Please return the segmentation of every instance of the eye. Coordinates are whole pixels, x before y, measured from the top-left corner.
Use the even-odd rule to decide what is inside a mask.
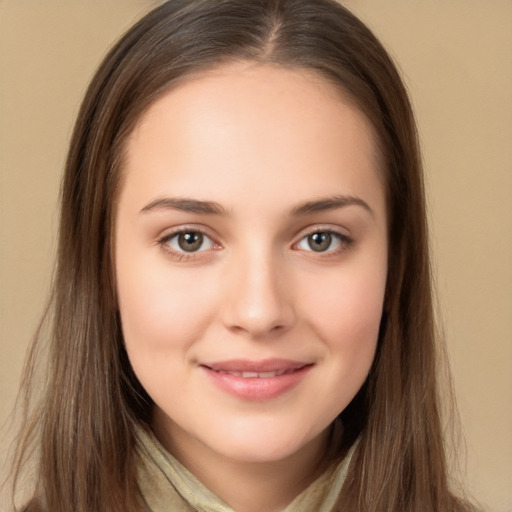
[[[344,235],[331,231],[317,231],[307,235],[300,240],[296,247],[301,250],[321,253],[328,252],[335,252],[342,249],[350,244],[350,239]]]
[[[181,253],[191,253],[204,251],[212,249],[215,245],[211,238],[199,231],[189,230],[191,231],[184,231],[173,234],[164,238],[162,242],[170,247],[174,251]]]

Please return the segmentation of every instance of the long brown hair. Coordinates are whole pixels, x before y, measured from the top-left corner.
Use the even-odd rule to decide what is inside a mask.
[[[342,414],[346,445],[361,437],[336,509],[364,512],[460,511],[469,509],[449,491],[437,383],[437,352],[434,326],[423,183],[416,128],[408,97],[392,60],[371,32],[350,12],[333,0],[170,0],[136,23],[109,53],[93,79],[82,104],[70,146],[63,185],[57,266],[49,318],[51,328],[46,387],[39,406],[29,415],[19,444],[16,471],[20,470],[32,443],[38,446],[34,498],[26,510],[104,512],[140,510],[135,472],[135,424],[148,423],[153,403],[133,374],[125,352],[117,309],[112,255],[113,225],[125,140],[146,108],[175,83],[195,73],[232,61],[252,61],[314,71],[349,95],[374,126],[381,154],[389,213],[389,271],[381,333],[376,358],[365,385]],[[28,398],[38,384],[29,379],[38,358],[39,335],[27,363],[25,389]]]

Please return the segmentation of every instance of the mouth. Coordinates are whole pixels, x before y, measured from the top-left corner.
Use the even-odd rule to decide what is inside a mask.
[[[291,373],[311,365],[311,363],[284,359],[269,359],[258,361],[254,361],[242,359],[235,359],[225,361],[206,363],[200,365],[218,373],[234,375],[234,376],[246,378],[269,378]]]
[[[215,370],[208,368],[220,374],[227,374],[239,377],[246,378],[268,378],[277,377],[289,373],[296,371],[297,370],[282,370],[278,371],[258,372],[245,371],[243,372],[235,371]]]
[[[301,383],[309,371],[313,367],[313,363],[281,359],[270,359],[262,361],[234,360],[200,364],[200,366],[214,383],[218,387],[223,391],[242,399],[249,400],[270,400],[286,393]]]

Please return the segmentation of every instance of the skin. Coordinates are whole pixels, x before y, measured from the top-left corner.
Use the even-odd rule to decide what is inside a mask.
[[[155,402],[153,428],[161,443],[208,487],[238,511],[277,510],[287,504],[316,477],[331,423],[357,393],[367,376],[375,354],[387,275],[387,226],[385,196],[372,129],[362,113],[333,86],[310,72],[248,63],[240,63],[200,74],[171,89],[153,104],[138,123],[127,144],[122,188],[117,209],[115,251],[120,313],[127,352],[137,377]],[[234,359],[257,361],[279,358],[307,363],[309,369],[293,388],[268,399],[248,399],[221,390],[206,373],[204,363]],[[176,198],[213,202],[221,212],[182,211],[176,208]],[[179,244],[178,233],[204,232],[199,250],[187,252]],[[307,235],[332,232],[330,241],[317,252]],[[334,204],[317,203],[337,196],[352,200]],[[306,203],[315,203],[317,207],[296,211]]]

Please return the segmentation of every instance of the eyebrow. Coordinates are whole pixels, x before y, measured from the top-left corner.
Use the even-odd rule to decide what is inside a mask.
[[[211,215],[227,215],[227,211],[222,206],[215,202],[198,200],[186,198],[170,198],[169,197],[156,199],[141,209],[141,213],[146,213],[152,211],[157,211],[174,210],[191,213]]]
[[[227,212],[221,205],[215,202],[198,200],[187,198],[175,198],[166,197],[156,199],[144,207],[140,213],[145,213],[155,211],[175,210],[184,212],[208,215],[215,215],[226,216]],[[295,207],[290,211],[291,216],[304,216],[316,213],[328,211],[349,206],[358,206],[363,208],[373,215],[373,211],[365,201],[357,197],[351,196],[334,196],[306,202]]]
[[[358,206],[363,208],[369,212],[373,217],[373,211],[368,204],[360,198],[352,196],[337,195],[331,197],[323,198],[313,201],[309,201],[299,205],[292,209],[291,214],[293,216],[303,216],[315,213],[327,211],[349,206]]]

